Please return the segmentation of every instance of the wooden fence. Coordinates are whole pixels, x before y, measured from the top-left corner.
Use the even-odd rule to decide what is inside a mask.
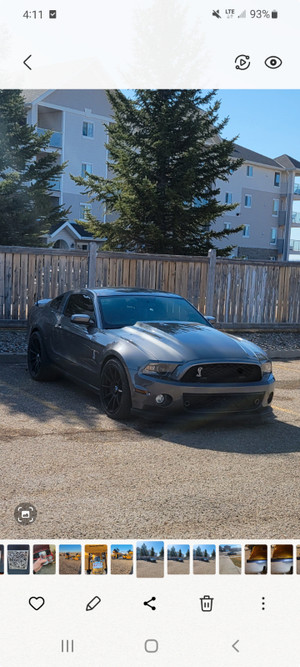
[[[24,322],[35,300],[45,298],[53,298],[64,291],[85,287],[122,286],[141,287],[176,292],[191,301],[202,313],[215,315],[217,323],[235,327],[253,325],[300,325],[300,262],[269,262],[216,258],[215,251],[210,251],[208,257],[195,257],[109,252],[97,252],[97,245],[91,242],[89,251],[11,247],[0,246],[0,322]]]

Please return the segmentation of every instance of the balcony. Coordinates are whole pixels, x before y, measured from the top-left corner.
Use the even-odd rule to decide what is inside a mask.
[[[300,250],[300,240],[292,240],[291,238],[290,243],[290,250],[295,252],[299,252]]]
[[[295,183],[294,186],[294,194],[300,196],[300,183]]]
[[[54,178],[49,180],[49,186],[48,186],[51,191],[60,191],[61,189],[61,178]]]
[[[52,131],[52,135],[49,142],[49,147],[56,148],[62,148],[62,133],[57,131]],[[41,136],[45,134],[48,130],[41,128],[38,127],[37,130],[38,135]],[[300,195],[300,190],[299,193]]]
[[[286,211],[284,210],[280,211],[279,210],[278,217],[278,226],[284,226],[286,223]]]
[[[293,212],[292,215],[292,224],[300,224],[300,213],[298,212]]]
[[[284,239],[277,239],[277,248],[278,254],[283,254],[284,243]]]

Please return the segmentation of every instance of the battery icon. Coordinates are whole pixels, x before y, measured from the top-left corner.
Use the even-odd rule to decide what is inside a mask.
[[[278,17],[278,11],[274,10],[273,10],[271,14],[271,18],[273,19],[277,19]]]

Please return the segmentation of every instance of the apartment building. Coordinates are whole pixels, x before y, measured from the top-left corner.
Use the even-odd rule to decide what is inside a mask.
[[[53,131],[49,149],[58,151],[58,161],[68,163],[63,175],[51,183],[51,192],[54,204],[64,204],[66,208],[71,207],[68,222],[56,229],[52,229],[46,241],[60,248],[72,247],[86,249],[93,238],[78,221],[84,221],[89,210],[100,219],[106,220],[105,210],[99,202],[88,203],[88,198],[72,180],[69,174],[78,175],[93,173],[107,178],[107,151],[105,147],[107,133],[104,125],[113,121],[113,112],[104,90],[24,90],[28,123],[36,125],[39,134],[48,129]],[[230,244],[236,246],[232,255],[241,258],[272,260],[300,260],[300,163],[286,154],[273,159],[236,144],[232,158],[243,158],[244,164],[236,171],[231,174],[228,181],[218,181],[221,203],[237,203],[237,207],[217,220],[214,226],[215,230],[230,229],[243,224],[243,231],[218,241],[219,248]]]
[[[241,258],[269,260],[300,261],[300,163],[286,154],[273,159],[236,144],[232,158],[241,158],[245,161],[242,166],[232,174],[227,182],[217,181],[220,189],[220,202],[229,204],[237,202],[237,208],[221,217],[216,223],[216,230],[229,229],[243,225],[243,231],[227,236],[227,244],[223,239],[219,244],[219,248],[229,244],[235,245],[233,256]]]
[[[37,126],[37,132],[42,134],[49,129],[53,131],[48,150],[58,151],[58,163],[68,162],[62,177],[51,181],[51,193],[54,205],[61,204],[70,209],[69,219],[65,224],[56,229],[52,229],[46,241],[57,247],[66,248],[79,248],[86,249],[89,242],[94,238],[82,226],[74,221],[84,221],[89,210],[100,219],[106,221],[105,211],[99,202],[89,203],[86,195],[82,194],[80,188],[75,184],[70,175],[83,175],[87,173],[93,173],[103,177],[107,177],[107,152],[105,145],[107,138],[107,134],[104,124],[112,121],[112,110],[104,90],[73,90],[24,90],[23,94],[26,102],[28,123]]]

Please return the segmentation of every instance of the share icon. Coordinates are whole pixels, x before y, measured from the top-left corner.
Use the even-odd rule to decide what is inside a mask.
[[[156,610],[156,607],[152,605],[151,606],[151,602],[156,600],[156,597],[152,597],[150,600],[146,601],[144,601],[144,605],[149,607],[153,610]]]

